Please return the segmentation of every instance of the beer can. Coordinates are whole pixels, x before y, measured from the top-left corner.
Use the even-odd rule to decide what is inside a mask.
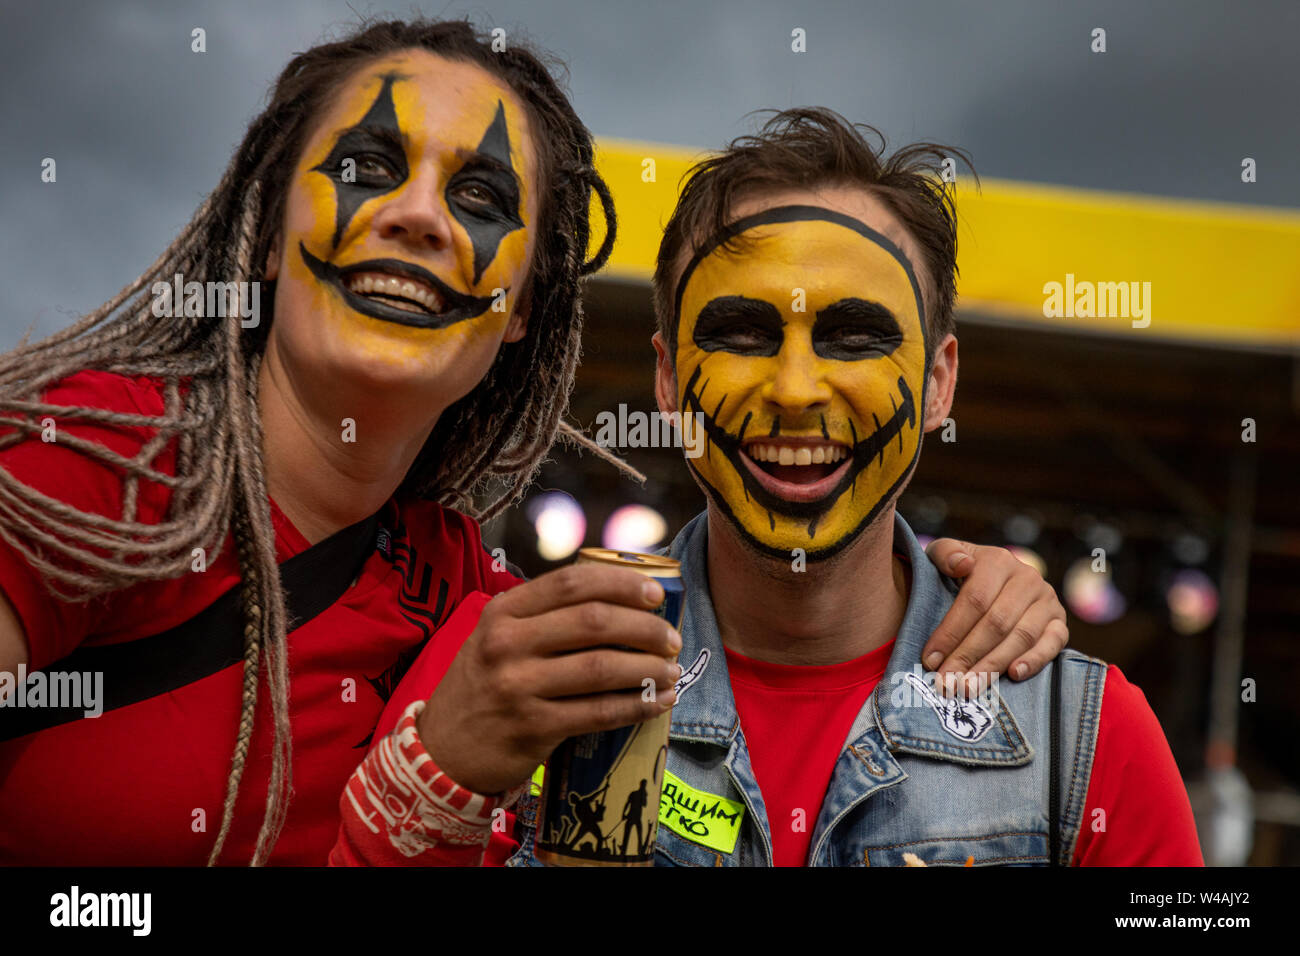
[[[538,811],[535,856],[549,865],[580,866],[653,866],[661,788],[667,756],[671,710],[647,721],[615,730],[587,734],[564,740],[547,760]],[[664,589],[666,600],[654,611],[675,628],[680,628],[685,600],[679,562],[668,557],[598,548],[582,548],[575,563],[595,563],[631,568],[656,579]]]

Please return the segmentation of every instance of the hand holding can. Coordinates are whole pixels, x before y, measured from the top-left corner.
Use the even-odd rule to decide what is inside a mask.
[[[483,610],[474,632],[466,639],[416,722],[423,744],[440,769],[462,786],[483,794],[498,794],[524,783],[563,739],[657,718],[673,698],[673,686],[680,670],[674,661],[681,637],[652,611],[665,603],[664,588],[632,570],[609,566],[572,565],[544,575],[493,598]],[[655,694],[644,694],[648,678]]]
[[[553,865],[652,866],[658,818],[659,801],[667,755],[671,711],[669,707],[659,716],[634,725],[572,737],[560,744],[547,762],[539,810],[535,851],[538,859]],[[608,565],[631,568],[659,581],[666,596],[657,611],[674,629],[680,626],[685,601],[678,561],[666,557],[592,548],[580,551],[577,565]],[[643,690],[654,698],[653,685]]]

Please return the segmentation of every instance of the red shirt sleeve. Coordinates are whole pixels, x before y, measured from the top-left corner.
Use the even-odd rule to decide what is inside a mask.
[[[34,435],[0,452],[0,467],[16,479],[46,495],[82,510],[118,519],[122,518],[124,473],[120,467],[89,456],[58,440],[60,435],[73,435],[99,444],[126,457],[134,457],[157,430],[145,427],[87,423],[72,416],[51,415],[55,422],[51,442]],[[43,668],[69,654],[110,615],[111,596],[88,601],[63,601],[49,592],[42,577],[6,535],[0,536],[0,586],[21,621],[29,651],[29,669]],[[79,406],[157,416],[165,411],[158,384],[145,377],[132,378],[103,372],[85,371],[68,377],[46,390],[42,400],[54,405]],[[170,495],[165,486],[142,479],[139,484],[136,521],[155,524],[163,518]],[[174,442],[170,442],[151,463],[156,470],[170,474],[174,469]],[[0,418],[0,435],[14,431]],[[49,553],[50,560],[66,560]]]
[[[395,689],[376,725],[375,740],[381,744],[398,724],[404,712],[414,701],[427,699],[441,680],[464,642],[476,627],[483,609],[491,598],[488,594],[477,592],[466,596],[424,649]],[[453,865],[476,865],[480,861],[463,853],[423,855],[413,860],[403,855],[398,847],[373,837],[373,825],[364,819],[360,803],[345,793],[340,805],[343,816],[338,843],[330,855],[331,865]],[[482,865],[502,865],[518,848],[519,844],[513,837],[515,825],[514,813],[506,811],[499,831],[494,829],[482,861]],[[364,763],[349,783],[349,791],[359,792],[358,774],[364,774]]]
[[[1099,720],[1098,737],[1080,834],[1072,863],[1081,866],[1204,866],[1188,795],[1161,726],[1141,690],[1127,680],[1117,666],[1109,666]]]

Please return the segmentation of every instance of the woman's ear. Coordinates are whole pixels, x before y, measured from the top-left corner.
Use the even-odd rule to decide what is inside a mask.
[[[515,342],[523,338],[527,331],[527,327],[530,316],[532,303],[532,287],[531,282],[524,293],[520,298],[508,322],[503,338],[503,342]]]
[[[263,281],[274,281],[278,276],[278,270],[280,255],[280,233],[277,232],[269,248],[263,276]]]

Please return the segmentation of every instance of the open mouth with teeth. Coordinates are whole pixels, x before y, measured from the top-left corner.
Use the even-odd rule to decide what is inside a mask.
[[[772,438],[747,440],[741,443],[739,454],[741,462],[766,490],[782,500],[798,502],[819,501],[825,497],[851,465],[852,450],[844,444],[794,436],[783,436]]]
[[[300,241],[300,252],[308,268],[317,279],[333,287],[351,308],[373,318],[421,328],[438,329],[484,314],[494,303],[493,296],[473,296],[458,292],[422,267],[396,259],[373,259],[342,267],[315,258]]]
[[[844,493],[853,494],[857,476],[874,461],[883,466],[885,452],[897,441],[897,452],[904,452],[903,428],[916,426],[916,409],[912,392],[902,375],[897,380],[899,399],[891,398],[893,413],[884,423],[873,415],[875,430],[861,439],[850,421],[851,443],[834,442],[824,431],[821,437],[780,436],[777,423],[770,436],[745,438],[753,414],[747,414],[737,435],[732,435],[715,421],[725,402],[725,394],[718,400],[711,416],[702,403],[708,383],[698,386],[703,367],[697,366],[684,390],[683,405],[702,420],[707,438],[706,455],[715,445],[739,474],[746,496],[772,513],[809,520],[809,534],[813,536],[819,517],[827,512]]]

